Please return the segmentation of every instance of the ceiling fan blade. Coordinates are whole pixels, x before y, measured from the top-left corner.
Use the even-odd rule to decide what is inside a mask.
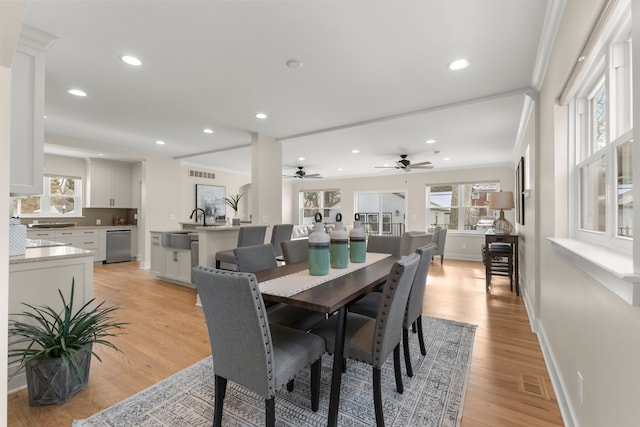
[[[316,173],[317,174],[307,174],[303,177],[306,178],[322,178],[322,176],[321,175]]]
[[[431,162],[429,161],[423,161],[425,162],[413,163],[412,162],[411,167],[418,167],[427,165],[431,165]]]

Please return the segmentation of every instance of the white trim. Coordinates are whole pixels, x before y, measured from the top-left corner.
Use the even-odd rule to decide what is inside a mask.
[[[603,286],[629,304],[640,307],[640,274],[635,273],[633,267],[633,257],[629,254],[619,252],[597,245],[587,243],[576,239],[564,238],[547,238],[552,244],[553,249],[559,254],[565,257]]]

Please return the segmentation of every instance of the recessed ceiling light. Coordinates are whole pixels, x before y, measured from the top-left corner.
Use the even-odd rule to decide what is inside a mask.
[[[354,154],[357,154],[361,152],[359,151],[361,150],[356,149],[352,150],[353,155]]]
[[[104,153],[98,153],[98,156],[103,157],[104,155]]]
[[[442,160],[446,161],[450,161],[452,159],[448,157],[446,157]]]
[[[203,132],[209,134],[213,134],[214,132],[214,130],[210,128],[207,128],[203,129]]]
[[[382,165],[385,167],[389,167],[389,165],[390,164],[386,163]]]
[[[340,171],[343,171],[343,168],[339,168],[336,170]]]
[[[454,71],[459,70],[465,69],[466,68],[470,65],[469,61],[466,59],[462,58],[454,61],[449,64],[449,69]]]
[[[120,57],[122,61],[129,65],[136,66],[140,66],[142,63],[140,59],[136,57],[129,55],[124,55]]]
[[[286,65],[288,68],[296,70],[302,68],[303,64],[302,62],[296,59],[292,59],[288,61],[287,60]]]
[[[75,95],[73,96],[84,97],[88,95],[83,91],[79,89],[69,89],[67,92],[70,94]]]
[[[267,117],[268,116],[264,113],[257,113],[255,116],[256,118],[261,119],[266,119]]]
[[[302,161],[307,160],[303,157],[299,157],[298,160],[300,161]]]
[[[157,139],[156,144],[161,145],[165,145],[165,142],[161,140],[158,140]]]
[[[432,144],[436,142],[436,140],[434,139],[428,139],[427,141],[426,139],[426,144]]]
[[[578,59],[578,62],[582,62],[585,61],[586,57],[587,56],[582,55],[584,56],[580,56]]]

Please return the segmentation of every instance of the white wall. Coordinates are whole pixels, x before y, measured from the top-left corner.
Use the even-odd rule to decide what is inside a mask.
[[[0,147],[0,200],[9,201],[10,146],[11,72],[11,65],[26,8],[26,1],[19,0],[11,2],[0,2],[0,95]],[[9,262],[8,245],[0,245],[0,396],[7,396],[7,353],[8,321],[8,266]],[[2,398],[0,402],[0,426],[7,426],[7,399]],[[8,242],[9,228],[8,221],[4,220],[0,222],[0,241]],[[0,218],[8,219],[10,215],[9,202],[0,205]]]
[[[563,19],[540,95],[537,120],[531,124],[537,134],[535,151],[536,161],[534,199],[536,235],[526,232],[527,252],[533,248],[540,251],[537,279],[533,291],[539,294],[539,314],[536,322],[551,374],[556,376],[561,407],[570,418],[566,424],[589,427],[638,425],[640,418],[640,366],[638,360],[640,353],[640,310],[627,304],[555,252],[546,237],[566,235],[568,221],[566,205],[568,191],[566,155],[568,148],[564,113],[557,105],[557,100],[569,72],[577,59],[600,9],[605,2],[601,0],[568,0]],[[577,372],[582,374],[584,391],[583,400],[579,400]],[[637,96],[634,101],[634,110],[640,109],[640,101]],[[636,84],[640,69],[634,68]],[[527,283],[527,293],[531,292],[531,283]],[[640,6],[640,1],[634,0],[634,7]],[[634,25],[638,26],[639,20],[634,18]],[[634,55],[639,51],[634,43]]]

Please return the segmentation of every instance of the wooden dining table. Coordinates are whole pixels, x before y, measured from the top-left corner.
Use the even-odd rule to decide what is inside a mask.
[[[328,419],[328,426],[333,427],[337,425],[342,371],[341,367],[344,353],[344,343],[348,306],[361,297],[373,291],[376,287],[385,282],[391,268],[400,257],[388,256],[376,262],[338,277],[328,277],[327,280],[311,288],[291,296],[280,296],[263,293],[264,299],[310,310],[337,315],[336,334]],[[308,268],[307,262],[277,267],[255,273],[258,282],[263,282],[299,272]]]

